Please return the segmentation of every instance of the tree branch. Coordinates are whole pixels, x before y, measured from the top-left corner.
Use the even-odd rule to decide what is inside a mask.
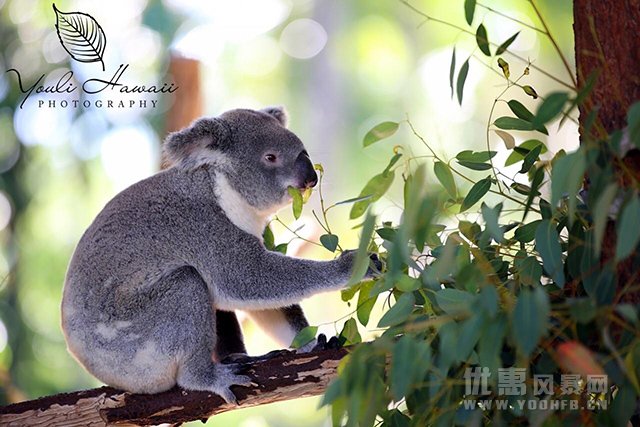
[[[227,404],[214,393],[186,391],[176,387],[166,392],[153,395],[132,394],[109,387],[60,394],[0,407],[0,426],[82,426],[175,424],[195,420],[205,420],[211,416],[223,412],[280,401],[318,395],[324,392],[329,382],[335,377],[338,364],[347,353],[346,348],[302,354],[289,354],[250,364],[244,374],[252,378],[254,384],[250,387],[234,386],[233,390],[238,399],[239,406]]]

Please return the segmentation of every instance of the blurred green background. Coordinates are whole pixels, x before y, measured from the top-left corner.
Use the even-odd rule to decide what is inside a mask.
[[[475,49],[475,38],[452,27],[424,19],[398,1],[283,0],[195,1],[161,0],[123,0],[106,2],[62,0],[56,3],[58,10],[88,12],[100,22],[107,36],[104,73],[97,64],[84,64],[71,60],[57,39],[52,2],[36,0],[0,0],[0,323],[0,404],[100,385],[68,355],[59,324],[59,306],[66,265],[81,234],[105,203],[118,191],[158,170],[161,140],[165,137],[165,116],[172,99],[163,95],[157,108],[38,108],[38,99],[50,99],[44,94],[33,94],[21,109],[22,97],[15,74],[3,72],[15,67],[29,86],[45,73],[45,82],[54,82],[70,68],[79,82],[96,77],[109,79],[121,63],[131,64],[124,79],[148,84],[172,80],[167,74],[170,51],[201,61],[204,113],[211,116],[236,107],[256,108],[274,104],[285,105],[291,114],[290,128],[303,139],[314,162],[322,163],[325,169],[324,196],[329,203],[356,196],[369,177],[383,169],[396,143],[418,156],[426,152],[404,126],[390,141],[362,150],[362,136],[374,125],[383,120],[404,120],[408,115],[421,134],[447,158],[461,149],[484,148],[488,109],[505,82],[496,66]],[[487,1],[477,10],[475,24],[484,21],[491,41],[500,43],[519,30],[523,30],[511,49],[567,82],[567,77],[556,54],[540,35],[488,9],[492,8],[528,24],[540,26],[527,1]],[[330,425],[327,409],[317,409],[316,397],[218,415],[208,425],[275,426]],[[337,293],[310,299],[303,304],[311,323],[321,326],[319,331],[334,335],[351,311]],[[566,56],[573,59],[572,1],[539,1],[541,9]],[[432,16],[465,28],[462,0],[421,0],[411,4]],[[451,51],[455,43],[459,64],[473,54],[462,107],[451,98],[448,80]],[[344,248],[357,246],[357,231],[348,220],[348,206],[332,209],[329,219]],[[294,221],[288,210],[279,216],[311,240],[321,234],[310,213],[319,201],[314,195],[301,219]],[[546,142],[552,151],[577,146],[577,128],[571,123],[550,134]],[[250,353],[263,353],[277,346],[246,321],[244,325]],[[558,83],[534,71],[525,80],[541,94],[558,87]],[[393,192],[375,207],[383,219],[397,219],[399,213]],[[316,259],[334,256],[324,249],[297,246],[292,242],[289,252]],[[513,75],[520,75],[525,65],[506,53]],[[284,228],[275,226],[277,241],[286,242],[293,238]],[[529,107],[533,102],[524,95],[519,99]],[[360,331],[366,339],[377,331]],[[491,136],[492,145],[500,146],[499,138]],[[98,96],[117,99],[117,94]]]

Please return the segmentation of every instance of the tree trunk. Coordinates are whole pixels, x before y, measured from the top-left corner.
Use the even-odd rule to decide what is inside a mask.
[[[593,90],[584,105],[580,107],[580,124],[581,140],[584,136],[584,125],[590,111],[596,109],[598,114],[597,125],[601,131],[595,134],[603,138],[603,132],[610,133],[626,126],[626,114],[630,106],[640,98],[640,0],[574,0],[574,23],[576,66],[578,87],[582,88],[594,72],[597,77]],[[640,181],[640,150],[632,149],[625,153],[622,159],[626,172],[622,173],[622,168],[618,168],[619,184],[626,186]],[[625,287],[638,280],[638,273],[634,268],[632,258],[619,264],[617,268],[618,278],[618,296]],[[607,262],[615,256],[616,238],[615,222],[609,221],[603,243],[602,262]],[[627,293],[617,300],[638,304],[640,300],[640,291],[636,290]]]

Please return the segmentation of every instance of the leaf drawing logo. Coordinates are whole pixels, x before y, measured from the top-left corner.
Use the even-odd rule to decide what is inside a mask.
[[[88,14],[79,12],[64,13],[58,10],[54,4],[52,5],[56,15],[56,30],[62,46],[69,54],[76,61],[88,63],[95,62],[100,62],[102,65],[102,70],[105,71],[105,67],[103,57],[106,45],[106,37],[102,28],[96,20]]]

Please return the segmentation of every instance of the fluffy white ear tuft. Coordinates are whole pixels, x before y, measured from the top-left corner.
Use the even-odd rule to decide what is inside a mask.
[[[261,109],[260,111],[268,114],[275,118],[279,121],[282,126],[286,127],[288,123],[288,114],[283,106],[272,106]]]
[[[221,118],[202,118],[195,121],[188,127],[176,132],[169,134],[163,145],[163,154],[166,161],[171,165],[180,165],[186,168],[193,168],[207,162],[207,158],[211,156],[216,149],[229,137],[230,132],[227,126]]]

